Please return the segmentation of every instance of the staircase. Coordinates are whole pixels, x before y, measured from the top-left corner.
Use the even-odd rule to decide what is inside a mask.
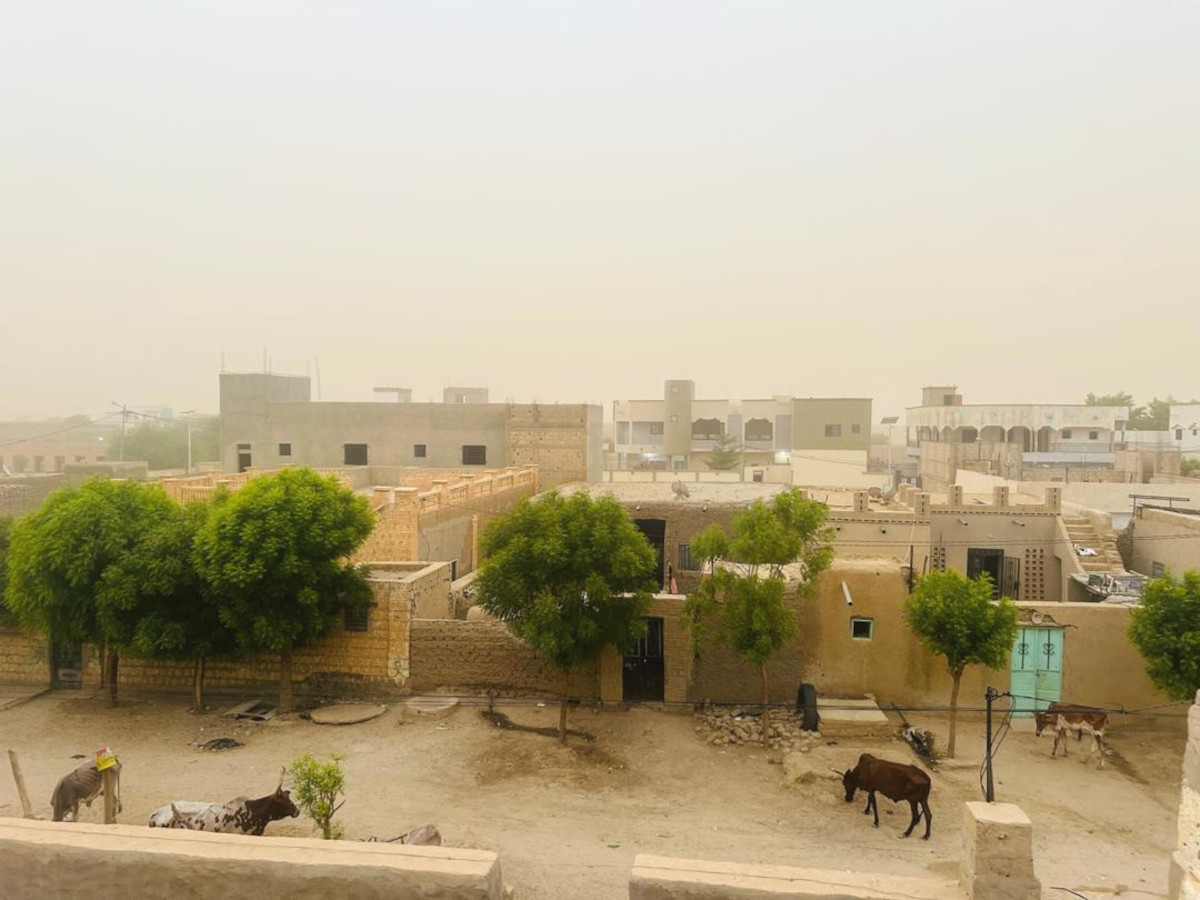
[[[1063,516],[1062,520],[1072,544],[1073,553],[1075,546],[1090,548],[1097,552],[1097,556],[1080,556],[1076,553],[1076,560],[1083,571],[1089,573],[1124,573],[1125,569],[1115,542],[1115,535],[1111,533],[1100,535],[1089,519],[1084,516]]]

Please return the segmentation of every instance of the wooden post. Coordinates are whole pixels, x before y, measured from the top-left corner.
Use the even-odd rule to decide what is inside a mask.
[[[101,772],[102,789],[104,802],[104,824],[116,824],[117,805],[116,788],[116,769],[111,767]]]
[[[9,749],[8,754],[12,770],[23,812],[24,817],[30,819],[35,818],[32,809],[23,777],[20,767],[17,754],[14,750]]]

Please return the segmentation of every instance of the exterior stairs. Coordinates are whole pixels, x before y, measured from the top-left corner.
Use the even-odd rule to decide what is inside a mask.
[[[1111,533],[1099,534],[1089,519],[1083,516],[1063,516],[1062,520],[1073,546],[1096,550],[1097,556],[1075,556],[1082,571],[1089,573],[1124,573],[1125,569],[1115,541],[1115,535]]]

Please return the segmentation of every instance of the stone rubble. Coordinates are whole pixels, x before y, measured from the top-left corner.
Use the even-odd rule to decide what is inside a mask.
[[[721,708],[696,713],[694,729],[701,740],[715,747],[751,745],[762,747],[762,726],[760,710],[747,711],[743,708]],[[772,762],[779,762],[782,752],[791,750],[808,753],[813,745],[821,741],[821,732],[810,732],[802,730],[800,717],[789,709],[771,710],[769,748],[781,752],[767,757]]]

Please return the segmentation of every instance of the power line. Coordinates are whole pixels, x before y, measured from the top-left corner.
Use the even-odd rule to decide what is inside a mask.
[[[12,446],[17,444],[30,443],[60,434],[101,423],[121,414],[117,412],[105,414],[99,417],[82,422],[75,423],[71,425],[51,431],[1,443],[0,447]]]

